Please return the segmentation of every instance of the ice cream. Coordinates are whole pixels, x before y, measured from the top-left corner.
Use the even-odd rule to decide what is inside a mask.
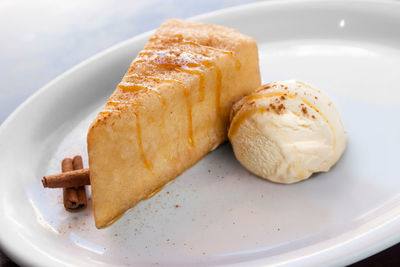
[[[252,173],[274,182],[283,183],[292,183],[309,178],[314,172],[326,172],[339,160],[346,147],[346,134],[339,113],[327,95],[305,83],[293,80],[286,80],[264,85],[251,94],[241,99],[233,106],[231,114],[231,122],[228,135],[236,157],[241,164]]]

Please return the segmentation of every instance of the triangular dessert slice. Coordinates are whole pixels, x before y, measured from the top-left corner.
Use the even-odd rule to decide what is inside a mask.
[[[260,86],[260,79],[257,46],[254,39],[229,28],[173,19],[167,21],[160,27],[131,64],[129,69],[103,109],[92,124],[87,137],[91,184],[96,226],[102,228],[156,190],[175,178],[227,139],[227,131],[230,109],[233,103]]]

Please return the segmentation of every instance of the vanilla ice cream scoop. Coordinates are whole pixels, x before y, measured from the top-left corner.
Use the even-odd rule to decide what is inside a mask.
[[[339,113],[327,95],[305,83],[293,80],[288,80],[266,84],[251,94],[237,102],[232,109],[230,126],[228,135],[237,159],[246,169],[263,178],[280,183],[292,183],[309,178],[313,172],[327,172],[339,159],[346,148],[346,134]]]

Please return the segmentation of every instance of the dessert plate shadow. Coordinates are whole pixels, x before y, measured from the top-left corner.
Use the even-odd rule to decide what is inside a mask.
[[[191,20],[228,26],[254,37],[258,41],[261,71],[264,82],[288,79],[296,79],[308,82],[327,93],[340,111],[348,136],[348,147],[343,157],[330,172],[318,174],[306,181],[290,185],[281,185],[262,180],[247,172],[235,159],[229,144],[225,144],[210,154],[153,197],[140,203],[111,226],[101,230],[95,229],[90,199],[88,209],[77,213],[66,213],[63,207],[61,190],[43,189],[40,180],[43,175],[60,172],[61,158],[82,154],[87,168],[86,137],[87,129],[112,92],[132,60],[144,45],[153,32],[146,33],[119,44],[89,59],[68,71],[41,89],[16,110],[0,127],[0,214],[0,241],[3,249],[19,264],[43,266],[68,265],[78,266],[137,265],[189,266],[227,265],[256,266],[272,264],[279,265],[346,265],[371,255],[400,241],[400,181],[397,167],[400,148],[400,124],[394,120],[400,117],[400,92],[398,88],[400,53],[400,3],[389,1],[343,1],[327,2],[305,1],[271,1],[226,9],[193,18]]]

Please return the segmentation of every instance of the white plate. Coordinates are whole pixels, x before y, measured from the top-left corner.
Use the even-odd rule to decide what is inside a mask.
[[[108,229],[95,230],[91,209],[74,214],[65,212],[61,203],[61,190],[43,189],[40,180],[42,175],[59,172],[61,158],[78,154],[86,155],[85,137],[88,126],[108,97],[132,60],[152,33],[147,33],[122,43],[84,62],[61,76],[40,90],[12,114],[0,129],[0,210],[2,217],[0,223],[1,243],[6,251],[19,263],[44,266],[65,265],[150,265],[155,264],[175,266],[202,265],[252,265],[271,264],[310,265],[326,263],[333,264],[347,264],[368,256],[400,241],[400,176],[398,171],[400,144],[400,92],[398,84],[400,69],[400,4],[391,2],[266,2],[233,8],[198,17],[193,20],[232,26],[256,38],[259,45],[263,80],[297,79],[307,81],[328,93],[340,110],[349,137],[348,148],[340,162],[331,172],[317,175],[306,181],[292,185],[278,185],[257,178],[245,171],[234,158],[229,145],[225,145],[209,155],[150,200],[143,201]]]

